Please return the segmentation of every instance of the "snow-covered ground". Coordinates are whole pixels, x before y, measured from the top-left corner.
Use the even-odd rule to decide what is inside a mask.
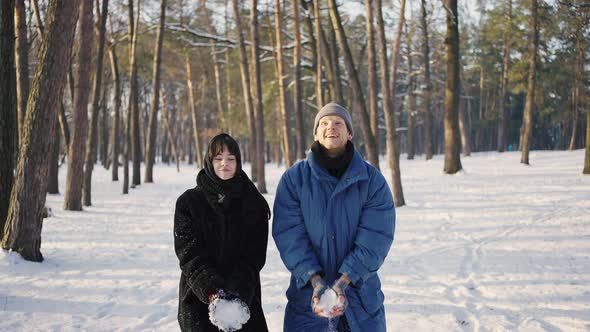
[[[590,331],[590,177],[581,174],[585,151],[533,151],[530,156],[531,166],[520,165],[520,153],[477,153],[461,160],[466,171],[453,176],[443,174],[443,155],[427,162],[421,157],[410,162],[402,155],[401,166],[406,206],[397,210],[396,240],[380,272],[385,298],[388,331]],[[60,172],[61,195],[49,195],[47,201],[55,216],[45,219],[42,235],[43,263],[25,262],[17,255],[0,251],[0,331],[178,331],[176,318],[179,271],[173,248],[172,221],[175,199],[186,189],[195,185],[196,169],[184,164],[178,174],[175,167],[158,165],[154,170],[156,184],[143,184],[126,195],[121,195],[121,182],[110,182],[110,173],[101,167],[94,170],[93,205],[80,213],[62,210],[65,167]],[[289,274],[283,266],[273,240],[269,238],[267,263],[261,275],[264,308],[271,331],[281,331]],[[277,182],[284,170],[273,165],[267,167],[269,194],[265,196],[272,206]]]

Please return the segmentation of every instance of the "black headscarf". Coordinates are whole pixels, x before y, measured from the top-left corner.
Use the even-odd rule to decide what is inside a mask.
[[[242,169],[241,156],[239,146],[235,140],[227,134],[222,133],[214,137],[209,144],[206,155],[204,159],[204,167],[197,176],[197,185],[202,188],[211,204],[219,206],[224,211],[229,209],[243,211],[248,207],[253,208],[262,209],[265,214],[270,216],[270,210],[266,201],[258,191],[247,175]],[[230,179],[224,180],[216,176],[212,161],[214,157],[222,152],[226,147],[229,152],[236,157],[236,174]]]

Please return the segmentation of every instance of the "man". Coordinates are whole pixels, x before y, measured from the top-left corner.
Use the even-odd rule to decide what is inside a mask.
[[[338,331],[375,332],[386,330],[383,293],[377,272],[389,251],[393,241],[395,224],[395,210],[391,192],[382,174],[375,168],[364,161],[351,142],[353,131],[351,117],[347,110],[338,104],[331,103],[324,106],[315,117],[314,128],[315,141],[307,158],[299,162],[284,173],[278,186],[274,206],[272,234],[284,263],[291,273],[290,284],[286,294],[288,299],[284,321],[284,331],[325,331],[328,327],[330,318]],[[332,307],[325,307],[322,295],[332,289],[337,293],[337,304]]]

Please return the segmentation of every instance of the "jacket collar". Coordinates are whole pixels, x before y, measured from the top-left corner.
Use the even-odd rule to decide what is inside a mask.
[[[359,181],[368,179],[368,173],[366,164],[359,152],[355,149],[353,157],[347,169],[341,178],[339,179],[329,174],[327,170],[319,164],[313,153],[314,152],[309,152],[307,158],[308,163],[310,166],[312,174],[318,181],[328,181],[337,184],[333,194],[335,194],[341,191],[347,187]]]

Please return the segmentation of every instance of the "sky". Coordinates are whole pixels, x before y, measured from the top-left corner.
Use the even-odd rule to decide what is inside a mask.
[[[395,241],[379,273],[382,282],[388,331],[590,331],[590,176],[582,174],[584,150],[569,151],[530,151],[531,166],[520,165],[520,152],[476,153],[461,159],[465,170],[453,176],[442,173],[444,156],[438,155],[428,162],[421,156],[409,161],[402,154],[400,162],[402,183],[407,206],[397,208]],[[93,173],[93,205],[80,212],[62,210],[66,167],[60,169],[60,194],[46,197],[53,216],[44,220],[41,249],[46,260],[41,264],[23,261],[18,254],[0,251],[0,331],[179,331],[176,319],[180,271],[173,247],[173,215],[176,197],[195,185],[196,166],[183,164],[178,174],[174,165],[156,164],[153,184],[142,184],[127,195],[121,195],[121,183],[110,181],[110,172],[97,165]],[[261,274],[263,308],[271,331],[281,332],[290,273],[283,265],[273,240],[269,237],[266,265]],[[268,203],[272,206],[277,184],[285,168],[267,164]],[[390,174],[383,155],[380,164],[384,174]]]

